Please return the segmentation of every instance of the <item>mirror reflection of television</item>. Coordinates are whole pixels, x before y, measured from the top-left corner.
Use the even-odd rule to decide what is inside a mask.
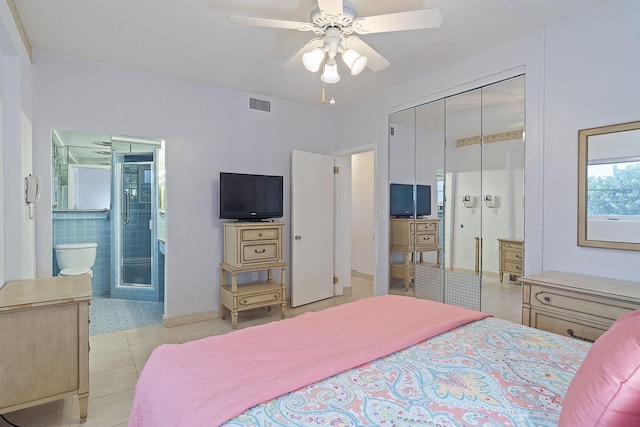
[[[219,207],[220,219],[231,219],[247,221],[257,221],[283,217],[283,176],[260,175],[220,172],[220,189],[219,193],[220,199]]]
[[[400,184],[392,183],[390,186],[390,217],[405,218],[413,217],[414,213],[413,196],[414,186],[410,184]],[[415,216],[420,217],[431,215],[431,185],[416,185],[416,203]]]

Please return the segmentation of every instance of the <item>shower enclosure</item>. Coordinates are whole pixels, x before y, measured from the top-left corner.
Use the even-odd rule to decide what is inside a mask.
[[[119,298],[149,300],[161,300],[157,287],[153,286],[157,281],[153,260],[157,258],[156,218],[158,214],[157,173],[156,159],[158,149],[153,152],[141,153],[113,153],[112,158],[113,171],[112,176],[113,183],[112,218],[112,297]]]

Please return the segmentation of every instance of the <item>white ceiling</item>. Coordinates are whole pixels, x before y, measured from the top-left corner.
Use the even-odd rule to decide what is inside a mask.
[[[230,14],[299,21],[307,21],[315,0],[110,0],[97,1],[77,0],[14,0],[34,49],[167,75],[241,91],[268,98],[277,98],[319,105],[322,85],[318,74],[309,73],[302,65],[298,70],[283,70],[281,66],[315,34],[291,30],[242,26],[225,20]],[[360,37],[392,63],[386,70],[376,72],[366,69],[357,77],[341,71],[341,82],[327,86],[327,95],[335,97],[338,106],[344,106],[441,67],[454,63],[471,55],[522,37],[614,0],[351,0],[360,17],[434,7],[441,8],[444,19],[441,28],[366,35]]]

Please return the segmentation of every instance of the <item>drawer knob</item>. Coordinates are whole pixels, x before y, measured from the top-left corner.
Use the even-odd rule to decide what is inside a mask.
[[[547,296],[545,296],[544,299],[545,302],[550,302],[551,300],[551,298]]]
[[[266,251],[266,250],[264,247],[262,250],[254,249],[254,252],[258,254],[261,253],[265,253]]]

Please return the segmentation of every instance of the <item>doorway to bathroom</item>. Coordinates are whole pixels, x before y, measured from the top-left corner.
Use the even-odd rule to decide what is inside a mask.
[[[164,293],[165,237],[165,140],[56,129],[52,131],[52,175],[53,209],[52,218],[53,244],[94,242],[98,245],[92,280],[93,297],[91,319],[91,327],[101,333],[162,322]],[[54,255],[52,262],[54,275],[60,271]]]

